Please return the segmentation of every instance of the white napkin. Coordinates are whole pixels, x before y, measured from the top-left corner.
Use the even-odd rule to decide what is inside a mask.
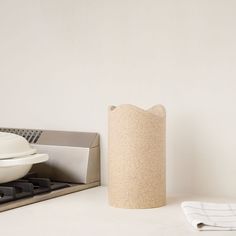
[[[190,224],[195,228],[199,230],[217,231],[220,230],[220,231],[225,230],[225,231],[230,230],[236,230],[236,204],[226,204],[208,203],[192,201],[186,201],[181,204],[181,206]]]

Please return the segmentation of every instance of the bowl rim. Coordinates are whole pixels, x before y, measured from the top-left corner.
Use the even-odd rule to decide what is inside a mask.
[[[22,157],[34,154],[38,151],[36,149],[30,148],[29,150],[22,152],[12,153],[0,154],[0,160],[9,159],[15,158]]]
[[[22,165],[32,165],[38,163],[44,162],[48,160],[49,158],[48,154],[31,154],[33,155],[28,155],[15,158],[5,159],[0,160],[0,168],[3,167],[10,167]]]

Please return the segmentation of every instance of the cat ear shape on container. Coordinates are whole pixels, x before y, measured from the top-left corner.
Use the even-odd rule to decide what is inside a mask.
[[[146,114],[149,113],[158,116],[162,116],[162,117],[166,115],[165,107],[163,105],[159,104],[156,105],[151,107],[151,108],[146,109],[146,110],[130,104],[121,104],[123,105],[115,106],[109,106],[108,111],[115,112],[125,109],[125,110],[130,109],[134,111]]]

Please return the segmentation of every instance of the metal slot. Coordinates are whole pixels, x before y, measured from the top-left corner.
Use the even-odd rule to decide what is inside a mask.
[[[13,133],[21,136],[25,138],[30,143],[35,144],[38,140],[40,137],[42,133],[42,131],[40,130],[34,130],[18,129],[12,129],[4,128],[0,128],[0,132],[2,132]]]

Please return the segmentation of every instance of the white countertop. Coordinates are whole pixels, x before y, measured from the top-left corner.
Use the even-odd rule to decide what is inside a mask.
[[[124,209],[118,209],[108,206],[107,199],[107,189],[104,187],[97,187],[61,197],[12,210],[0,213],[0,234],[4,236],[16,235],[29,236],[55,235],[58,236],[77,235],[88,236],[118,236],[116,235],[128,236],[132,235],[139,236],[188,236],[200,234],[205,236],[216,235],[224,236],[225,235],[236,235],[236,231],[220,232],[200,232],[195,230],[186,220],[180,207],[180,203],[184,200],[197,200],[221,202],[223,199],[216,199],[200,197],[176,197],[168,198],[168,204],[164,207],[153,209],[132,210]]]

